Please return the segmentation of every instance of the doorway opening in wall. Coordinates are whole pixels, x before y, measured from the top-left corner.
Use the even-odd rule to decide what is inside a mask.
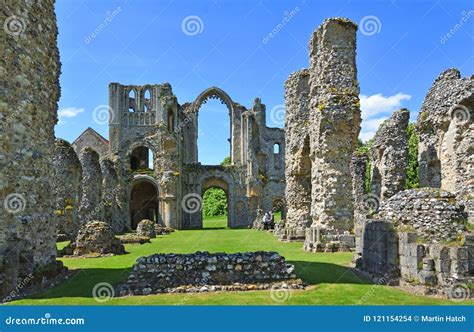
[[[198,137],[197,141],[198,147],[198,161],[204,165],[220,165],[226,157],[230,156],[231,136],[231,130],[230,111],[224,102],[218,98],[214,99],[208,99],[200,108],[198,118]]]
[[[228,196],[226,192],[221,188],[215,187],[211,187],[204,191],[203,198],[202,219],[203,217],[203,228],[212,229],[224,229],[229,226],[228,219]]]
[[[135,172],[146,173],[153,170],[154,168],[153,164],[154,158],[152,150],[144,146],[140,146],[135,148],[134,148],[131,154],[130,159],[130,169]]]
[[[159,221],[158,198],[158,191],[155,185],[149,181],[144,180],[134,184],[131,191],[130,200],[130,225],[132,229],[136,229],[140,221],[144,219],[148,219],[156,223],[160,222]]]
[[[279,222],[282,220],[286,220],[286,209],[284,201],[284,199],[281,199],[277,198],[279,199],[274,199],[272,205],[272,211],[274,215],[274,220],[275,222]]]

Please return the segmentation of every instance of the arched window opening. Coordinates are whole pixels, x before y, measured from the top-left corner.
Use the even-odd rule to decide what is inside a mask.
[[[280,155],[280,147],[279,143],[275,143],[273,148],[274,152],[273,150],[274,154],[278,155],[279,153]]]
[[[200,107],[198,117],[198,160],[201,164],[208,165],[220,165],[226,157],[231,156],[231,128],[230,111],[225,103],[218,97],[214,97],[210,98]]]
[[[136,110],[136,94],[134,89],[132,89],[129,91],[128,98],[128,111],[131,112],[135,112]]]
[[[150,89],[147,88],[144,93],[144,110],[145,112],[149,112],[152,111],[152,99]]]
[[[175,131],[174,128],[175,127],[174,124],[175,120],[174,119],[174,113],[172,109],[169,109],[167,113],[167,127],[169,131],[173,132]]]
[[[140,146],[135,148],[132,152],[130,159],[130,167],[132,171],[148,171],[154,169],[153,164],[154,159],[152,150],[151,150],[144,146]]]

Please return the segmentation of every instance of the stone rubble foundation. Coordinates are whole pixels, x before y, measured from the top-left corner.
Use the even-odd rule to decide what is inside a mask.
[[[175,293],[221,291],[239,291],[273,289],[304,289],[303,282],[293,274],[294,266],[286,262],[284,258],[275,252],[258,251],[232,254],[220,253],[198,252],[190,254],[156,254],[146,257],[138,258],[126,283],[118,287],[118,292],[121,296],[132,295],[144,295],[160,293]]]

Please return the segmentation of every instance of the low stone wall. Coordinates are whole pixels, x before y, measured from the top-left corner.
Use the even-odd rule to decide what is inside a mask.
[[[314,226],[306,228],[303,248],[307,251],[316,252],[349,252],[354,251],[356,241],[355,236],[346,231],[341,234],[333,234],[325,228],[321,228],[317,226]]]
[[[293,272],[294,266],[286,262],[284,258],[275,252],[261,252],[255,252],[235,253],[235,254],[199,252],[188,254],[158,254],[138,258],[126,283],[119,287],[119,295],[145,295],[155,293],[178,292],[190,292],[228,290],[245,290],[268,289],[277,287],[284,288],[303,288],[302,281],[296,278]]]
[[[399,242],[399,248],[400,270],[402,284],[406,283],[425,286],[425,293],[445,293],[449,296],[449,291],[455,284],[465,284],[466,286],[474,282],[474,258],[473,254],[474,246],[474,235],[467,235],[461,245],[453,246],[448,246],[440,244],[427,244],[417,242],[417,235],[414,233],[400,233]]]

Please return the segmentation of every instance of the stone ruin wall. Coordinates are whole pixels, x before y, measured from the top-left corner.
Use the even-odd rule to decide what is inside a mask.
[[[0,71],[5,78],[2,83],[2,96],[0,104],[0,141],[2,145],[0,151],[0,190],[2,201],[0,212],[0,297],[11,292],[26,277],[40,268],[45,269],[55,266],[56,247],[55,246],[56,224],[53,220],[54,204],[52,174],[53,165],[54,127],[57,121],[57,103],[60,93],[58,77],[60,70],[59,53],[56,45],[57,31],[54,2],[45,0],[40,2],[11,1],[0,4],[0,22],[9,22],[2,34],[2,59]],[[32,282],[42,282],[42,276],[35,276]],[[10,20],[14,15],[20,23]]]
[[[287,288],[303,288],[301,280],[295,279],[294,266],[286,262],[284,258],[275,252],[267,252],[261,251],[229,254],[225,253],[198,252],[190,254],[156,254],[146,257],[140,257],[134,265],[126,283],[118,287],[120,296],[133,295],[144,295],[169,292],[173,293],[219,291],[273,289],[283,286]],[[152,273],[152,271],[160,271],[160,274]]]
[[[367,194],[365,177],[366,176],[368,156],[364,153],[356,153],[353,154],[352,161],[352,173],[353,195],[354,217],[354,230],[355,240],[354,259],[356,259],[362,255],[362,250],[363,246],[362,241],[363,232],[367,214],[369,213],[367,203],[368,198]]]
[[[93,220],[103,220],[102,187],[102,174],[99,159],[99,155],[93,150],[89,148],[86,148],[81,151],[79,158],[82,166],[83,173],[82,174],[82,182],[81,189],[82,187],[81,201],[79,209],[79,216],[81,225]]]
[[[58,235],[64,240],[74,240],[79,229],[80,222],[78,213],[81,200],[81,196],[82,166],[72,146],[67,141],[60,139],[56,139],[55,144],[53,163],[54,167],[54,182],[53,193],[56,201],[55,212],[58,228]]]
[[[355,59],[356,53],[356,34],[357,26],[352,22],[346,19],[328,19],[313,34],[310,43],[310,115],[313,128],[311,137],[312,177],[312,199],[311,212],[314,226],[319,226],[337,232],[350,231],[353,227],[353,214],[351,160],[360,129],[359,89]]]
[[[301,228],[303,237],[304,237],[304,230],[312,224],[311,213],[311,180],[310,135],[311,127],[310,123],[308,95],[309,93],[309,72],[306,68],[292,74],[285,83],[285,105],[286,111],[285,126],[286,138],[285,170],[286,186],[285,191],[287,210],[286,228]]]
[[[370,150],[371,168],[371,196],[380,201],[387,199],[405,188],[408,160],[408,144],[407,129],[410,115],[408,110],[402,109],[393,113],[391,117],[381,126],[374,137],[374,142]]]

